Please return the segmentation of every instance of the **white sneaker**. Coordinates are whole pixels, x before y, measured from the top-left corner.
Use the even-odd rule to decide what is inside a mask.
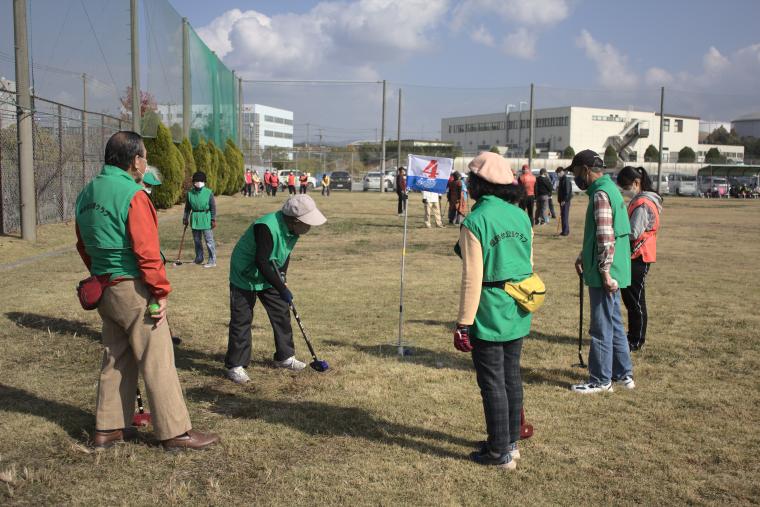
[[[250,378],[247,374],[246,370],[242,366],[239,366],[228,369],[226,374],[227,378],[238,384],[244,384],[250,381]]]
[[[203,265],[204,268],[214,268],[216,267],[216,263],[215,262],[213,263],[210,262]]]
[[[571,391],[578,393],[585,394],[591,394],[603,392],[613,392],[612,381],[606,384],[586,383],[575,384],[571,386]]]
[[[635,388],[635,385],[633,377],[629,375],[628,375],[620,379],[614,380],[615,384],[617,384],[623,388],[631,390]]]
[[[295,356],[291,356],[291,357],[283,361],[279,361],[275,360],[275,364],[277,368],[288,369],[294,371],[298,371],[303,370],[306,366],[306,364],[296,359]]]

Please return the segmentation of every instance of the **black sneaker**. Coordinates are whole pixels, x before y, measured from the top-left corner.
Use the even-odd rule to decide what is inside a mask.
[[[470,459],[481,465],[492,466],[498,466],[508,470],[514,470],[516,467],[516,461],[512,459],[509,452],[502,453],[497,456],[493,454],[486,448],[482,448],[478,451],[472,452],[470,455]]]

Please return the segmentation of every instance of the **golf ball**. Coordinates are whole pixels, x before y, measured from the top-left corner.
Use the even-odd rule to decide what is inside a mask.
[[[156,314],[160,312],[160,307],[157,303],[153,303],[148,306],[148,310],[151,315],[152,315]]]

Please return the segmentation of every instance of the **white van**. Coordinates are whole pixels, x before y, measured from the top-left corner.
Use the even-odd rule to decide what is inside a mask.
[[[668,189],[670,193],[682,196],[699,196],[700,192],[698,187],[696,175],[689,175],[678,173],[673,173],[669,175]]]

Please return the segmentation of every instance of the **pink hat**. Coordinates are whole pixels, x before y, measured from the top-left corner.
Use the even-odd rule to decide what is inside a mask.
[[[510,165],[501,155],[491,152],[483,152],[473,159],[468,166],[471,172],[491,183],[501,185],[508,185],[514,183],[514,176]]]

